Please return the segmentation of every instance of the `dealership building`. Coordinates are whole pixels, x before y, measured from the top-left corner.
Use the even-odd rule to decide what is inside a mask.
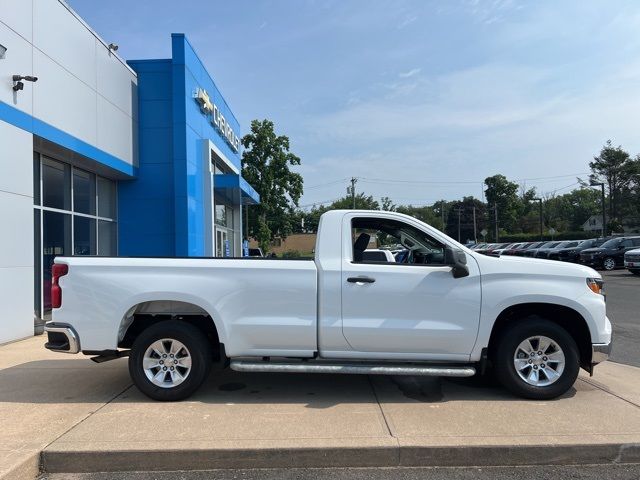
[[[52,260],[58,255],[153,256],[242,256],[242,210],[248,205],[259,203],[259,195],[241,176],[239,123],[185,35],[171,34],[171,58],[123,61],[116,53],[117,46],[104,41],[62,0],[16,0],[4,3],[0,17],[0,256],[0,344],[32,335],[36,326],[50,318],[51,307],[49,293]]]

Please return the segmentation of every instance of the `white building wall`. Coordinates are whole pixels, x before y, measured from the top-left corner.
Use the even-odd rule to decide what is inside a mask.
[[[0,0],[0,44],[7,48],[6,57],[0,60],[0,102],[42,121],[121,160],[126,164],[137,166],[137,81],[135,73],[63,2],[58,0]],[[5,226],[0,231],[0,343],[27,336],[33,333],[34,290],[33,211],[33,137],[28,121],[20,128],[12,125],[5,109],[0,111],[0,225]],[[37,83],[25,82],[24,91],[13,92],[13,74],[38,76]]]
[[[90,144],[132,165],[137,165],[137,125],[137,79],[135,74],[65,3],[58,0],[0,0],[0,43],[8,48],[6,58],[0,61],[0,100]],[[23,91],[13,93],[11,77],[15,74],[38,76],[36,84],[26,83]]]
[[[0,343],[28,336],[33,334],[34,294],[34,268],[32,160],[28,163],[24,159],[33,159],[33,140],[31,134],[4,122],[0,122],[0,223],[3,227],[0,232]]]

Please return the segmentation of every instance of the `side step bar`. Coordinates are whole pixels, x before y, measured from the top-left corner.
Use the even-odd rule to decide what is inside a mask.
[[[378,364],[336,363],[313,363],[309,362],[291,363],[274,363],[262,361],[231,360],[230,366],[232,370],[243,372],[299,373],[355,374],[378,375],[436,376],[449,377],[469,377],[475,375],[476,371],[474,367],[468,366],[455,367],[451,366],[439,366],[395,364],[382,365]]]

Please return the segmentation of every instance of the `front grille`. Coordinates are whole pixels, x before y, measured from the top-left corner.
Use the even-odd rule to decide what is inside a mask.
[[[640,262],[640,254],[634,254],[632,255],[626,255],[625,258],[626,261],[635,262]]]

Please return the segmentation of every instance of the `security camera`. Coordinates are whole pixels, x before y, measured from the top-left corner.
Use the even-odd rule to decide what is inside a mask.
[[[0,44],[0,59],[4,59],[7,49],[6,47]]]
[[[23,80],[31,82],[35,82],[39,79],[37,77],[31,76],[14,75],[13,74],[12,79],[14,83],[13,90],[17,92],[17,91],[25,89],[24,88],[24,83],[21,81]]]
[[[114,52],[118,50],[118,45],[114,43],[110,43],[108,46],[109,50],[115,51]]]
[[[38,78],[33,76],[29,76],[13,75],[13,77],[12,77],[14,82],[18,82],[22,80],[28,81],[31,82],[35,82],[39,79]]]

